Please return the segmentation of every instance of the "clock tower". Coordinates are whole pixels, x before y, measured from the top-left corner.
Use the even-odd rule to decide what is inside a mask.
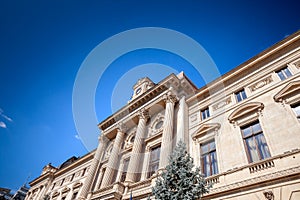
[[[132,100],[139,96],[147,91],[155,85],[148,77],[144,77],[144,78],[139,79],[137,82],[133,87],[134,92],[131,99]]]

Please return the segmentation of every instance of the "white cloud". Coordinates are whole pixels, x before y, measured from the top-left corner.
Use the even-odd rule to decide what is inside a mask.
[[[13,121],[11,118],[4,114],[3,108],[2,110],[0,107],[0,116],[6,120],[10,122],[14,122]]]
[[[7,128],[6,124],[4,122],[0,121],[0,127],[3,128]]]

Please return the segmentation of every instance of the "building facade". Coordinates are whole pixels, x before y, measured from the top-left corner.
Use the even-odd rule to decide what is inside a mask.
[[[129,199],[132,192],[133,199],[147,199],[159,173],[168,163],[168,157],[179,140],[183,140],[187,144],[188,150],[194,160],[195,165],[200,167],[208,183],[214,184],[209,193],[204,195],[201,199],[228,200],[246,200],[250,199],[283,200],[300,200],[300,30],[205,86],[199,89],[182,73],[176,75],[172,74],[156,84],[148,78],[142,78],[133,86],[134,93],[129,103],[97,125],[102,131],[97,149],[78,159],[73,159],[57,168],[50,165],[45,166],[41,175],[30,183],[31,188],[27,195],[26,200],[38,200],[47,195],[54,200],[89,199],[93,200],[112,199]]]

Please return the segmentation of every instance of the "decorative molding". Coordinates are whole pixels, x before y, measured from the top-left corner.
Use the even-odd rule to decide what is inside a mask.
[[[276,179],[284,178],[290,175],[300,174],[300,166],[296,166],[298,167],[295,167],[284,170],[279,171],[272,173],[267,174],[253,178],[244,180],[242,181],[231,184],[225,185],[227,186],[218,187],[210,189],[210,193],[206,195],[210,195],[227,191],[229,190],[238,189],[242,187],[244,187],[252,185],[256,185],[262,182],[270,181]]]
[[[157,128],[156,127],[157,124],[162,122],[164,121],[164,117],[160,112],[155,118],[151,124],[149,128],[149,133],[148,137],[151,136],[152,136],[162,131],[163,129],[163,124],[161,127]]]
[[[126,133],[128,131],[128,127],[122,122],[118,123],[117,127],[118,131],[123,132],[121,133]]]
[[[169,91],[164,95],[162,96],[164,97],[162,97],[165,102],[168,103],[173,103],[173,104],[177,102],[178,100],[177,96],[172,92],[172,89],[169,90],[171,91]]]
[[[150,117],[148,110],[147,110],[144,108],[143,108],[139,111],[138,116],[141,120],[142,119],[148,120]]]
[[[232,100],[231,96],[228,97],[224,99],[225,100],[220,101],[217,103],[213,105],[212,106],[213,111],[215,111],[226,106],[227,105],[229,105],[232,101]]]
[[[272,191],[267,191],[263,192],[264,195],[266,199],[267,200],[274,200],[274,195]]]
[[[254,113],[259,113],[263,110],[264,106],[264,104],[259,102],[250,102],[252,103],[247,103],[242,105],[232,112],[228,118],[229,122],[235,124],[238,119],[243,117],[247,115],[250,115]]]
[[[289,97],[295,95],[295,96],[300,93],[300,81],[293,81],[291,82],[290,82],[283,88],[273,97],[276,102],[283,102]]]
[[[271,83],[272,81],[273,83],[272,75],[270,75],[265,78],[254,84],[250,86],[249,87],[250,91],[253,92],[257,90],[258,89],[262,88],[267,85]]]
[[[124,145],[124,149],[127,149],[133,146],[133,142],[131,142],[132,137],[135,137],[136,133],[137,127],[134,127],[133,130],[132,128],[128,134],[128,137],[127,135],[125,142],[124,140],[125,144]]]
[[[218,123],[208,123],[204,124],[200,125],[200,126],[195,133],[192,134],[192,138],[194,141],[198,138],[204,135],[208,132],[216,131],[220,128],[220,124]]]

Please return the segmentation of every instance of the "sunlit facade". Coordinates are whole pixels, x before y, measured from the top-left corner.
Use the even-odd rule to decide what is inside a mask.
[[[177,75],[172,74],[158,83],[154,83],[147,77],[139,80],[133,87],[133,95],[129,103],[97,125],[102,133],[99,137],[99,144],[97,149],[80,158],[72,158],[68,160],[59,167],[55,167],[49,164],[43,170],[42,175],[30,182],[31,188],[27,195],[26,200],[38,200],[47,195],[54,200],[89,199],[93,200],[120,199],[129,199],[132,192],[133,199],[146,199],[151,192],[151,188],[160,172],[168,163],[168,156],[178,141],[182,140],[187,144],[188,150],[194,160],[195,165],[200,167],[208,183],[213,185],[209,193],[204,195],[201,199],[244,200],[254,199],[279,200],[300,200],[300,37],[300,30],[230,71],[218,79],[199,89],[182,72]]]

